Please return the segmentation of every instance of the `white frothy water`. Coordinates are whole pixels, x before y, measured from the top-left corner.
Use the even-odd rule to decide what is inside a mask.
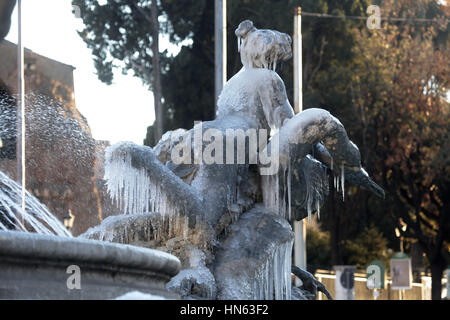
[[[25,210],[22,210],[21,200],[22,194],[21,186],[0,171],[0,219],[0,230],[15,230],[25,232],[35,232],[40,234],[61,236],[68,237],[72,237],[71,233],[63,225],[49,210],[32,195],[26,191],[25,196]]]

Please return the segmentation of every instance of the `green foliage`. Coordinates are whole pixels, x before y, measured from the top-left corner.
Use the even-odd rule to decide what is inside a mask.
[[[188,1],[185,7],[178,2],[169,3],[163,2],[163,6],[170,21],[178,21],[175,27],[179,29],[186,28],[184,34],[191,33],[192,45],[183,47],[178,55],[172,59],[170,66],[162,76],[162,94],[164,98],[165,116],[165,127],[169,129],[183,128],[190,129],[196,120],[204,121],[213,119],[215,114],[214,87],[214,1],[195,1],[198,10],[192,11]],[[177,33],[182,34],[182,30]]]
[[[448,154],[450,146],[448,138],[450,123],[449,118],[450,104],[444,99],[449,89],[450,71],[449,67],[450,55],[448,49],[436,45],[434,41],[437,33],[432,26],[424,27],[419,34],[414,27],[404,26],[386,25],[383,31],[372,33],[362,30],[358,35],[358,45],[354,49],[360,58],[355,61],[352,72],[357,87],[353,89],[355,111],[362,115],[361,120],[371,150],[377,150],[370,152],[377,174],[389,192],[387,200],[392,203],[389,212],[397,222],[400,217],[410,226],[406,233],[410,236],[417,238],[427,250],[441,227],[446,231],[449,226],[448,211],[443,209],[448,206],[449,163],[442,155]],[[442,236],[441,241],[449,241],[448,236]]]
[[[381,232],[374,226],[366,228],[354,239],[343,240],[344,254],[344,264],[355,265],[361,269],[365,269],[372,260],[380,260],[386,265],[388,265],[390,255],[388,252],[388,243]]]
[[[448,39],[448,27],[442,28],[435,23],[420,24],[404,24],[384,23],[381,30],[353,30],[358,44],[352,48],[356,58],[349,70],[351,77],[348,87],[352,97],[353,113],[358,116],[358,121],[352,124],[353,130],[362,133],[362,151],[370,171],[388,192],[384,203],[375,200],[374,208],[383,208],[378,210],[391,217],[392,229],[406,223],[407,229],[401,234],[408,241],[418,241],[423,251],[427,255],[434,278],[438,280],[446,266],[450,240],[450,188],[449,161],[446,157],[449,153],[450,104],[446,100],[450,82],[450,53],[447,47]],[[436,1],[421,0],[414,3],[399,1],[383,1],[384,14],[391,16],[435,17],[449,14],[448,9],[436,10]],[[439,289],[435,290],[437,280],[433,286],[433,296],[437,298]]]
[[[331,261],[331,252],[329,244],[330,240],[330,236],[329,232],[322,231],[318,228],[314,228],[307,226],[306,238],[307,254],[307,270],[314,274],[317,269],[323,269],[328,270],[332,268]]]
[[[137,8],[148,6],[149,1],[123,0],[108,0],[106,5],[100,5],[97,0],[73,0],[72,3],[80,8],[81,17],[85,25],[85,29],[78,33],[92,51],[94,62],[99,79],[104,82],[110,84],[113,80],[113,70],[116,68],[122,70],[125,74],[129,71],[151,87],[152,81],[152,69],[151,58],[153,54],[150,48],[152,43],[151,30],[151,25],[146,18],[144,12]]]

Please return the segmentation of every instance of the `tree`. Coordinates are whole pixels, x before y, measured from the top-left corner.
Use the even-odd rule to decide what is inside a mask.
[[[11,23],[11,16],[16,3],[16,0],[5,0],[0,3],[0,41],[1,41],[5,38],[9,31]]]
[[[132,0],[107,1],[103,6],[97,0],[73,0],[73,4],[79,7],[81,16],[85,25],[84,31],[78,32],[92,52],[99,79],[108,84],[112,83],[114,74],[112,70],[119,68],[124,74],[131,71],[153,90],[156,121],[156,129],[155,134],[157,139],[163,135],[163,114],[161,98],[161,70],[164,66],[159,51],[159,39],[160,26],[158,21],[159,11],[157,1],[142,0],[138,1]]]
[[[355,113],[360,114],[368,149],[377,151],[368,153],[374,166],[374,172],[379,176],[388,192],[384,210],[392,217],[393,225],[401,230],[400,226],[406,224],[408,228],[403,232],[403,236],[418,242],[429,261],[432,275],[432,299],[441,299],[441,279],[448,262],[450,239],[450,212],[449,207],[450,164],[448,156],[450,151],[449,138],[450,123],[449,119],[450,105],[446,99],[449,88],[450,72],[449,67],[450,53],[444,40],[439,36],[449,32],[447,28],[437,29],[434,23],[418,25],[410,24],[395,25],[387,22],[381,30],[371,32],[364,30],[358,32],[358,46],[354,48],[360,58],[355,64],[352,71],[353,79],[351,89],[354,101]],[[431,14],[445,14],[445,8],[434,12],[437,2],[424,0],[418,2],[413,6],[407,1],[384,1],[385,12],[392,16],[405,14],[418,17]]]
[[[178,43],[189,38],[190,45],[182,47],[180,53],[171,59],[162,76],[164,104],[166,110],[164,122],[167,129],[184,128],[191,128],[195,120],[213,120],[215,110],[214,89],[214,1],[194,0],[180,2],[162,1],[161,5],[167,20],[171,22],[171,28],[168,32],[172,42]],[[277,29],[292,35],[292,19],[285,18],[292,15],[295,7],[301,5],[305,10],[317,12],[346,13],[357,15],[363,14],[368,1],[355,0],[339,2],[333,1],[291,1],[247,0],[245,1],[229,1],[227,9],[228,45],[227,69],[229,78],[237,73],[242,66],[240,61],[234,29],[245,19],[251,19],[257,27]],[[332,23],[320,23],[305,16],[304,23],[304,42],[309,44],[305,50],[304,68],[307,80],[313,78],[317,71],[332,60],[346,62],[351,52],[349,44],[352,36],[347,29],[355,25],[364,25],[364,23],[354,20],[339,23],[339,27]],[[285,82],[288,90],[288,96],[292,97],[292,61],[288,61],[286,65],[278,70]],[[304,96],[308,106],[321,106],[324,102],[317,102],[318,90],[310,93],[308,89]],[[153,128],[149,128],[146,141],[153,141],[151,135]]]
[[[196,0],[179,2],[163,1],[162,5],[169,21],[174,21],[172,30],[169,34],[173,42],[177,43],[186,39],[191,39],[191,44],[182,47],[180,52],[172,60],[162,78],[164,102],[166,110],[165,122],[168,129],[184,128],[191,129],[196,120],[202,121],[211,120],[215,117],[214,98],[214,1]]]
[[[321,231],[319,227],[312,227],[309,225],[307,225],[306,240],[307,264],[308,264],[307,268],[310,273],[314,274],[317,269],[331,269],[331,252],[329,244],[330,238],[329,232]]]
[[[390,257],[388,253],[387,241],[377,227],[373,226],[369,227],[366,227],[363,232],[358,235],[355,239],[344,240],[343,246],[344,248],[344,258],[347,264],[355,265],[359,268],[364,269],[368,266],[371,261],[376,260],[380,260],[387,265]]]

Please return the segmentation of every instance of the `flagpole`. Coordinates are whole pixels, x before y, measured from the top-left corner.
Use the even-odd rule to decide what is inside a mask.
[[[227,80],[227,12],[227,0],[215,0],[215,105],[217,111],[217,103],[219,95],[222,91],[223,87]]]

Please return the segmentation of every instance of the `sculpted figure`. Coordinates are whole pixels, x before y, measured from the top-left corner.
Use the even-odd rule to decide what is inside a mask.
[[[151,237],[158,240],[158,244],[167,247],[176,236],[183,235],[182,245],[171,251],[180,257],[186,270],[196,269],[208,273],[217,288],[209,291],[208,298],[217,294],[220,298],[240,297],[259,298],[290,297],[290,267],[290,254],[293,240],[290,228],[286,221],[299,220],[319,211],[328,191],[328,174],[334,175],[336,183],[344,191],[344,180],[360,185],[383,197],[383,190],[370,179],[361,166],[359,150],[349,139],[343,125],[325,109],[308,109],[295,115],[287,97],[284,83],[276,72],[277,65],[291,57],[291,40],[288,35],[277,31],[256,29],[251,21],[245,20],[236,30],[243,68],[226,83],[218,101],[218,112],[215,120],[196,124],[191,130],[180,129],[166,133],[154,148],[127,143],[116,144],[107,150],[105,175],[110,193],[122,206],[125,213],[134,214],[153,212],[148,218],[155,220]],[[260,293],[251,295],[229,289],[233,280],[239,286],[239,274],[230,275],[224,280],[219,280],[237,254],[254,256],[258,252],[269,251],[270,243],[265,243],[271,232],[285,235],[283,248],[284,262],[279,265],[285,272],[282,278],[274,278],[276,283],[284,283],[285,289],[275,287],[266,280],[253,283],[250,291]],[[309,273],[296,270],[296,274],[311,288],[322,290]],[[264,234],[247,229],[264,220],[266,225],[274,225]],[[237,240],[244,229],[262,239]],[[257,274],[272,274],[273,262],[263,269],[256,265]],[[186,271],[180,281],[191,281],[192,273]],[[183,252],[192,247],[196,247],[183,257]],[[202,264],[191,253],[196,257],[202,256]],[[233,247],[233,254],[225,251]],[[197,279],[197,287],[201,281]]]

